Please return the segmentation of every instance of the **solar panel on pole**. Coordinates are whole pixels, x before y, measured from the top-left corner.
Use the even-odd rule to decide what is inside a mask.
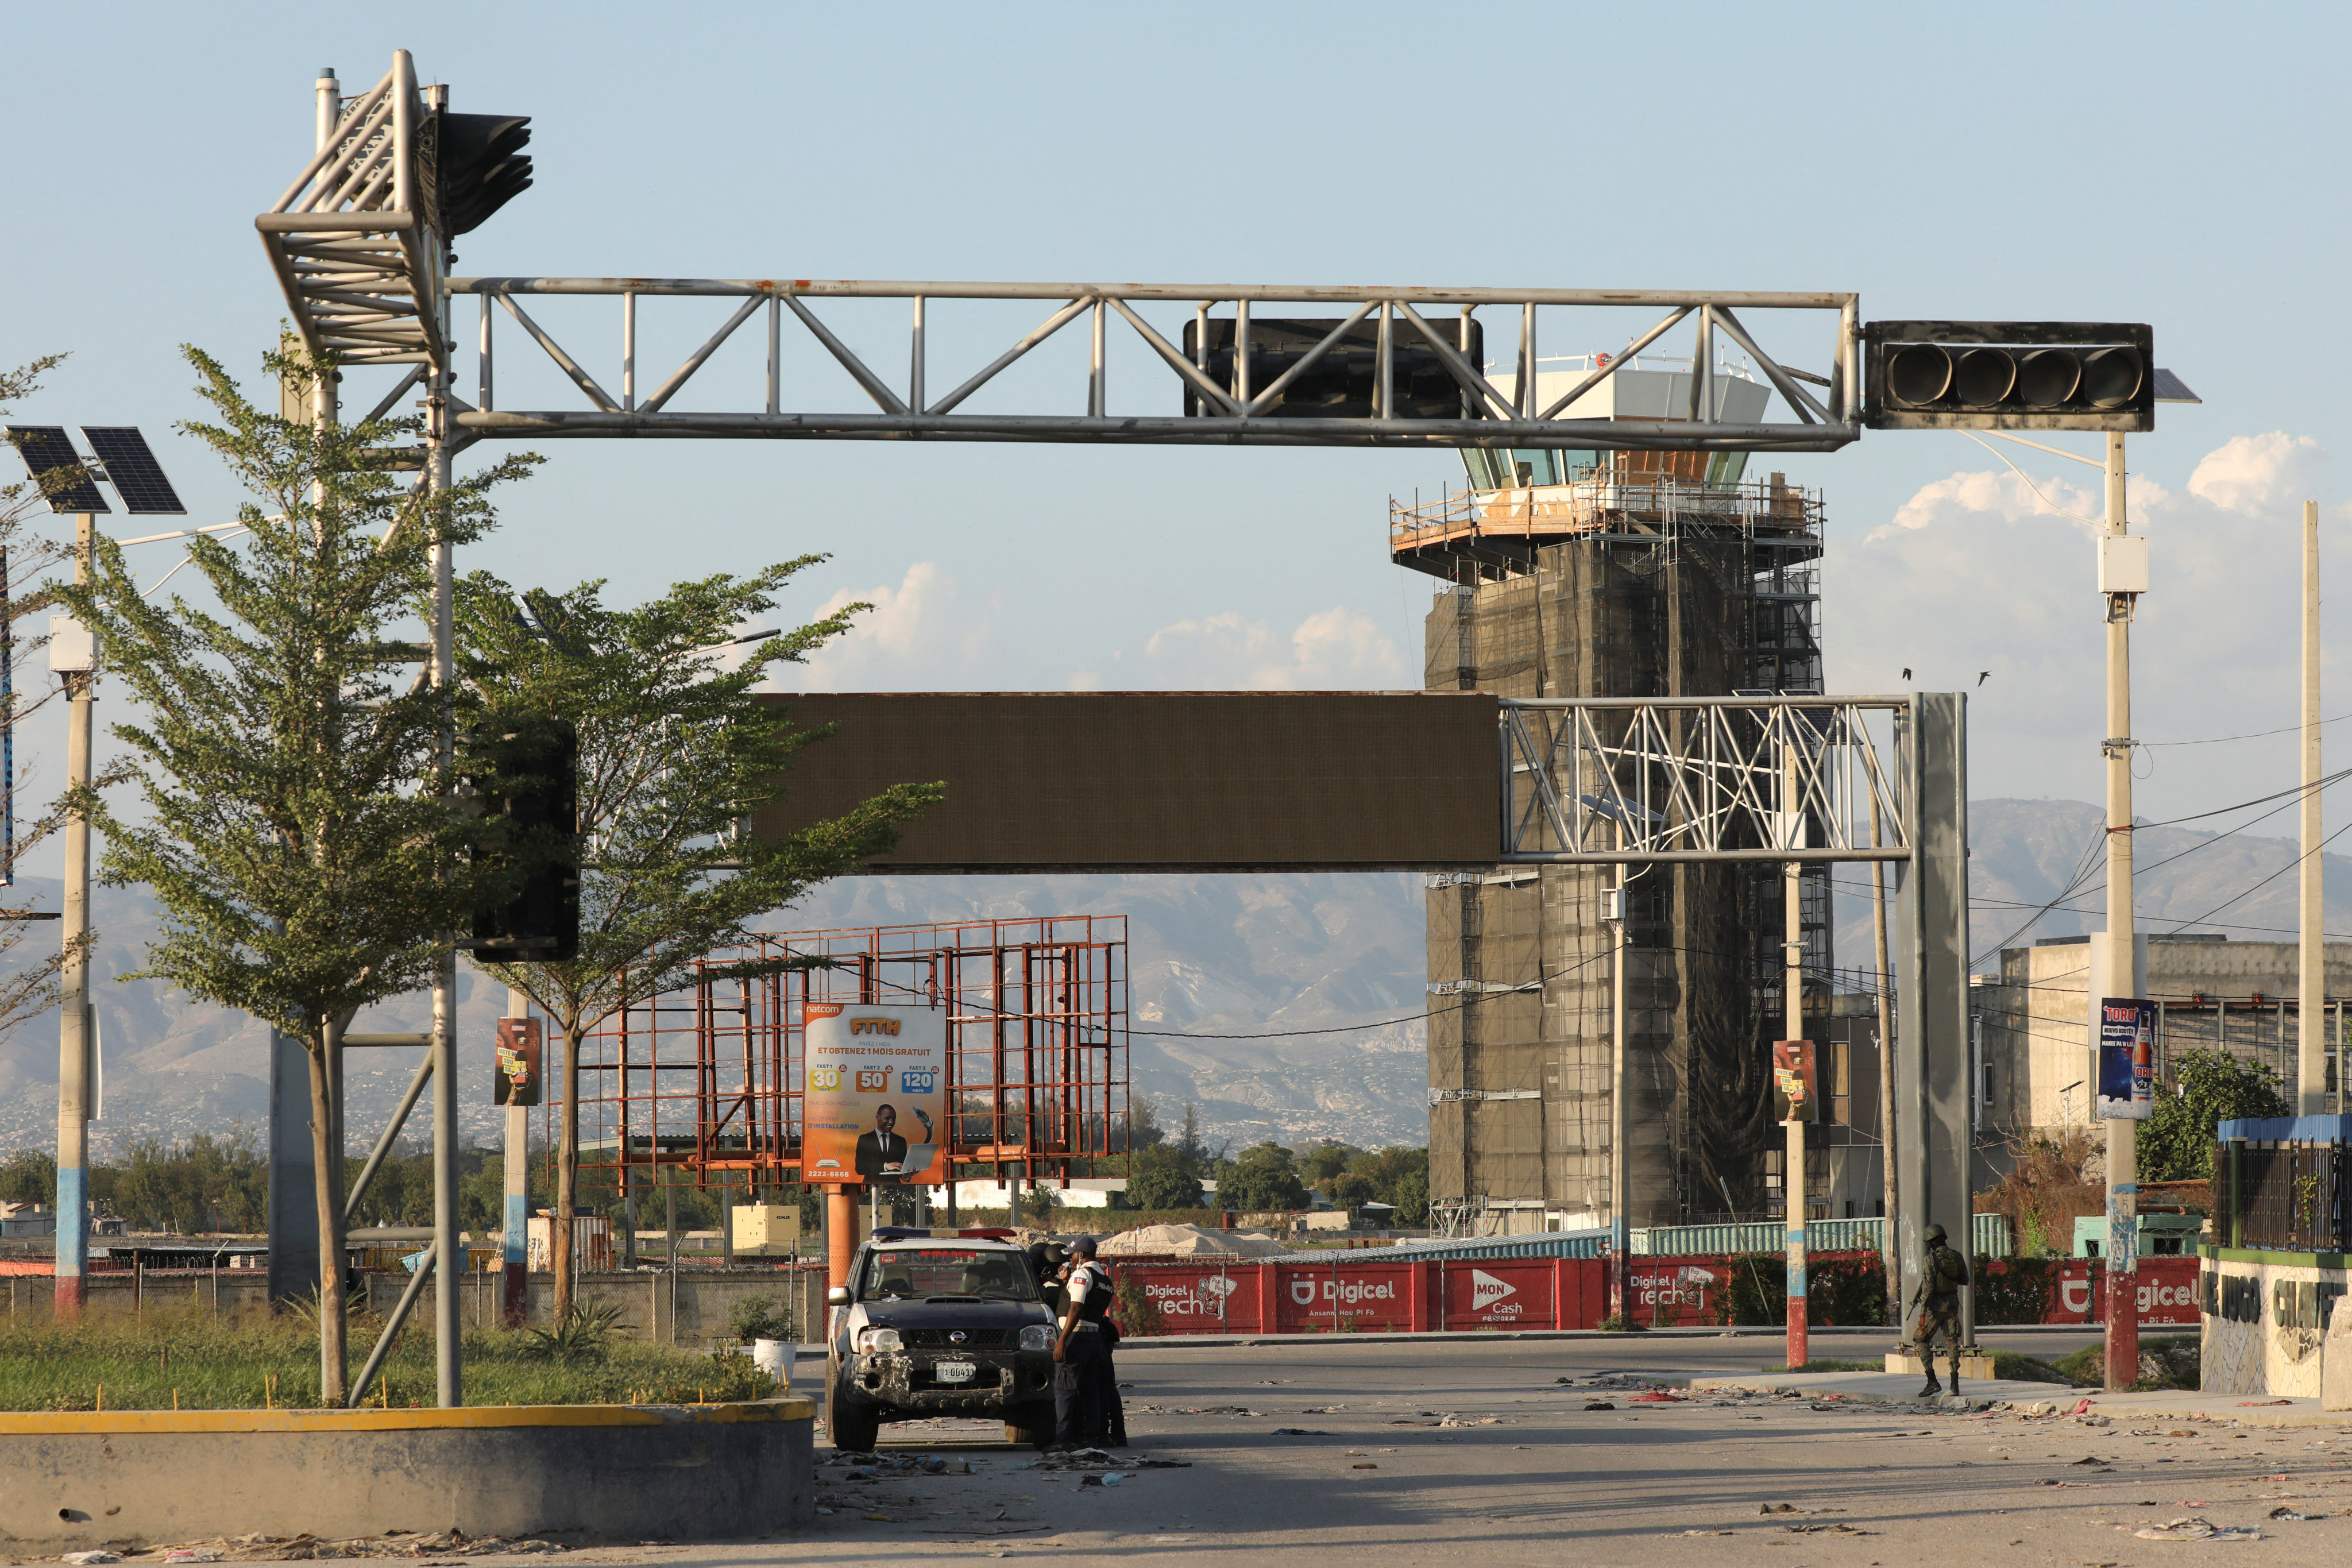
[[[184,515],[185,510],[137,426],[81,426],[81,432],[104,469],[104,474],[131,514]]]
[[[81,460],[62,426],[6,426],[6,435],[20,455],[36,481],[60,469],[80,469]],[[50,511],[60,514],[104,514],[111,510],[85,468],[76,483],[54,489],[44,487]]]

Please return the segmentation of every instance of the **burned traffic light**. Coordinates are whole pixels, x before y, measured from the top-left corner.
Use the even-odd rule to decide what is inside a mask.
[[[1267,417],[1373,418],[1379,374],[1379,321],[1369,317],[1353,324],[1292,381],[1261,415]],[[1484,416],[1476,399],[1469,396],[1417,325],[1400,313],[1391,323],[1391,418],[1427,420]],[[1339,320],[1253,319],[1248,328],[1247,385],[1252,397],[1265,394],[1342,325]],[[1227,316],[1186,323],[1183,354],[1220,388],[1236,389],[1236,321]],[[1430,320],[1429,326],[1472,368],[1483,364],[1483,328],[1472,319],[1466,346],[1459,346],[1459,322],[1453,317]],[[1189,417],[1222,416],[1223,410],[1204,405],[1198,392],[1187,386],[1183,414]],[[1207,331],[1205,358],[1200,336],[1203,324]]]
[[[2145,324],[2056,322],[1879,321],[1863,326],[1866,349],[1864,426],[1872,428],[2037,428],[2135,432],[2152,429],[2158,375],[2152,358],[2152,329]]]
[[[563,962],[577,957],[580,922],[580,879],[578,827],[577,737],[574,726],[559,719],[486,723],[467,736],[465,765],[482,809],[481,832],[472,855],[476,864],[507,868],[520,873],[520,883],[510,901],[477,910],[469,948],[487,962]]]
[[[425,117],[419,134],[419,172],[424,204],[431,225],[445,240],[472,231],[532,183],[532,159],[520,151],[530,140],[530,117],[455,113],[437,110]]]

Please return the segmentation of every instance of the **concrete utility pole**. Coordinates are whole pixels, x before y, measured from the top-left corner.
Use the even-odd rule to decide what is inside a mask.
[[[2322,842],[2320,690],[2320,608],[2317,502],[2305,501],[2303,514],[2302,773],[2298,998],[2298,1110],[2302,1116],[2326,1115],[2326,989]]]
[[[1808,1100],[1792,1097],[1785,1127],[1784,1183],[1787,1286],[1787,1342],[1784,1364],[1793,1371],[1809,1361],[1806,1148],[1805,1118],[1812,1109]],[[1785,1038],[1799,1044],[1801,1068],[1805,1024],[1802,1006],[1801,862],[1790,861],[1783,870],[1785,925],[1784,967]],[[1790,837],[1787,847],[1794,847],[1800,816],[1792,809],[1783,812],[1783,828]],[[1792,753],[1785,772],[1792,785],[1797,769]]]
[[[1616,868],[1615,904],[1612,924],[1615,937],[1612,980],[1612,1046],[1611,1238],[1616,1316],[1630,1321],[1632,1312],[1631,1286],[1630,1162],[1627,1146],[1630,1126],[1627,1095],[1630,1080],[1628,1041],[1627,964],[1630,954],[1628,910],[1629,867],[1621,861]],[[1625,828],[1621,816],[1615,827],[1618,848],[1623,850]]]
[[[2137,594],[2110,590],[2106,595],[2106,726],[2103,748],[2106,769],[2106,903],[2109,984],[2130,990],[2135,976],[2133,812],[2129,626]],[[2105,1386],[2111,1391],[2127,1391],[2137,1379],[2137,1261],[2136,1121],[2125,1116],[2107,1120]],[[2126,535],[2125,437],[2112,432],[2106,437],[2105,515],[2109,542]],[[2095,1058],[2101,997],[2087,998],[2087,1016]],[[2099,1089],[2095,1071],[2090,1088],[2095,1105]]]
[[[1889,1322],[1895,1325],[1899,1340],[1907,1340],[1907,1327],[1902,1323],[1901,1272],[1897,1243],[1897,1216],[1900,1213],[1898,1167],[1895,1153],[1895,1108],[1892,984],[1884,862],[1872,861],[1871,873],[1874,900],[1874,926],[1878,992],[1876,1001],[1880,1094],[1880,1112],[1885,1221],[1881,1231]],[[1877,792],[1868,790],[1873,847],[1879,846],[1884,832]]]
[[[90,825],[86,812],[74,808],[66,817],[63,838],[64,866],[61,931],[64,958],[60,977],[60,1022],[53,1315],[60,1321],[75,1321],[83,1308],[88,1252],[88,1123],[90,1110],[91,1029],[88,951],[90,875]],[[76,636],[69,649],[52,642],[52,667],[65,681],[69,699],[68,782],[70,789],[87,788],[92,774],[95,660],[85,637]],[[76,514],[75,582],[88,587],[93,577],[94,515]]]
[[[1787,1343],[1784,1364],[1793,1372],[1809,1361],[1806,1147],[1805,1119],[1812,1110],[1799,1077],[1797,1092],[1789,1096],[1783,1182],[1785,1234]],[[1784,917],[1784,1039],[1795,1043],[1796,1058],[1790,1065],[1801,1074],[1805,1052],[1802,994],[1803,940],[1801,901],[1802,862],[1791,859],[1783,866]],[[1781,849],[1802,848],[1803,823],[1801,763],[1794,714],[1782,745]]]
[[[523,1095],[510,1095],[506,1115],[503,1165],[504,1200],[502,1320],[509,1328],[521,1328],[528,1316],[528,1160],[529,1107],[521,1102]],[[530,1016],[530,999],[523,988],[509,985],[506,1017],[528,1022]],[[534,1088],[543,1085],[547,1075],[543,1053],[534,1073]]]

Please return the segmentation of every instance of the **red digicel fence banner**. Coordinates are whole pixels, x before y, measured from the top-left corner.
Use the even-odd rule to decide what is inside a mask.
[[[2194,1290],[2200,1262],[2196,1257],[2142,1257],[2137,1264],[2137,1320],[2142,1326],[2196,1328],[2201,1321]],[[2042,1321],[2053,1324],[2099,1324],[2105,1321],[2107,1286],[2102,1259],[2067,1259],[2053,1267],[2050,1303]]]
[[[1331,1262],[1111,1262],[1118,1274],[1133,1279],[1159,1309],[1163,1333],[1371,1332],[1597,1328],[1609,1310],[1608,1261],[1601,1258],[1524,1258],[1383,1263],[1375,1254],[1348,1254]],[[1630,1313],[1637,1322],[1675,1327],[1712,1326],[1737,1258],[1636,1258],[1632,1261]],[[2138,1268],[2139,1321],[2147,1326],[2195,1326],[2200,1321],[2192,1294],[2199,1265],[2195,1258],[2141,1258]],[[2105,1287],[2099,1259],[2069,1259],[2053,1265],[2051,1300],[2042,1321],[2053,1324],[2095,1324],[2104,1321]]]

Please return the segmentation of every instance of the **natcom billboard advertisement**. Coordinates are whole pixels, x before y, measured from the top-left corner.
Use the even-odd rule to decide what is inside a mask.
[[[947,1163],[938,1146],[947,1123],[947,1037],[945,1010],[916,1005],[811,1003],[805,1011],[803,1179],[809,1183],[941,1184]]]

